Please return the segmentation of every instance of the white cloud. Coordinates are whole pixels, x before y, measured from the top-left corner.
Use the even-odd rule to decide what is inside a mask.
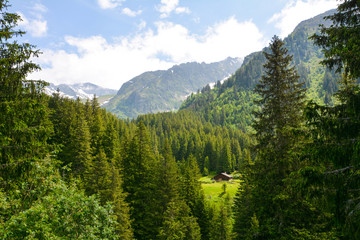
[[[142,12],[141,10],[135,11],[132,10],[128,8],[124,8],[122,11],[122,13],[128,16],[133,17],[134,17],[141,14]]]
[[[47,22],[46,20],[42,20],[42,18],[34,19],[27,19],[22,13],[18,13],[20,16],[22,20],[19,24],[19,26],[23,28],[29,33],[34,37],[42,37],[46,36],[48,28],[47,26]]]
[[[174,10],[176,14],[186,13],[189,14],[190,12],[189,8],[185,7],[178,7],[179,3],[179,0],[161,0],[161,5],[158,7],[158,11],[163,14],[160,15],[161,18],[167,18]]]
[[[42,37],[46,36],[48,28],[47,23],[43,16],[48,10],[45,6],[39,3],[35,3],[32,7],[29,13],[28,14],[32,17],[27,17],[22,13],[18,13],[23,21],[19,22],[19,26],[29,33],[34,37]]]
[[[179,7],[175,9],[175,12],[178,14],[185,13],[189,14],[190,12],[189,8],[183,7]]]
[[[39,3],[35,3],[34,7],[33,5],[33,10],[37,13],[45,13],[49,10],[46,8],[47,7]]]
[[[235,57],[243,57],[250,53],[261,49],[265,44],[263,36],[252,21],[238,22],[234,17],[208,28],[207,32],[201,36],[193,34],[184,26],[168,22],[157,22],[154,30],[147,28],[135,35],[119,38],[116,42],[110,43],[101,36],[95,36],[88,38],[77,38],[69,36],[65,38],[65,44],[76,49],[75,53],[60,51],[43,50],[44,54],[38,60],[43,67],[43,71],[33,74],[32,78],[45,80],[56,83],[92,82],[99,85],[117,89],[125,82],[146,71],[170,68],[172,65],[190,61],[207,62],[220,61],[230,56]],[[147,26],[142,22],[142,27]]]
[[[99,6],[103,9],[110,9],[115,8],[121,5],[121,3],[125,1],[126,0],[98,0],[98,2]]]
[[[138,31],[140,31],[146,28],[147,24],[146,21],[142,20],[141,20],[139,24],[137,25]]]
[[[285,37],[292,32],[297,25],[302,21],[308,19],[324,12],[328,10],[333,9],[337,7],[337,1],[335,0],[293,0],[287,4],[283,10],[279,13],[274,14],[268,21],[268,23],[274,23],[276,28],[280,29],[280,37]]]

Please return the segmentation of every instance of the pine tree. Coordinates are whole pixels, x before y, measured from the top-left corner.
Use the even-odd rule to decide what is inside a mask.
[[[27,75],[41,68],[31,60],[40,54],[39,50],[34,50],[35,46],[27,43],[21,44],[12,39],[16,37],[20,38],[25,32],[16,29],[17,25],[20,20],[20,15],[6,12],[9,5],[7,0],[0,0],[0,109],[0,189],[8,190],[20,187],[23,179],[33,166],[32,162],[46,157],[50,151],[50,147],[47,142],[52,132],[52,126],[49,120],[49,113],[46,101],[46,95],[42,92],[46,82],[31,80],[26,80]]]
[[[160,206],[158,196],[159,191],[157,185],[158,178],[157,171],[159,164],[152,151],[149,136],[143,123],[139,122],[135,135],[131,141],[127,144],[123,158],[123,187],[125,192],[128,193],[126,200],[129,204],[131,208],[132,227],[134,230],[134,237],[137,239],[151,239],[158,234],[161,223],[162,216],[160,215],[162,206]]]
[[[228,172],[228,173],[232,172],[234,168],[233,163],[231,151],[231,146],[229,142],[230,141],[226,141],[228,140],[224,141],[223,146],[221,153],[221,163],[222,161],[220,172]]]
[[[297,162],[296,155],[299,151],[302,141],[301,137],[302,113],[304,106],[305,90],[298,81],[299,77],[294,68],[290,66],[293,56],[289,56],[282,40],[275,36],[270,44],[269,52],[263,51],[267,61],[264,65],[265,74],[254,90],[262,97],[256,103],[261,106],[261,111],[255,113],[256,119],[252,127],[256,130],[255,136],[258,142],[255,148],[257,157],[254,165],[248,165],[247,170],[244,175],[244,183],[240,188],[235,201],[235,225],[234,229],[237,234],[237,239],[242,239],[249,235],[251,218],[256,215],[260,225],[260,238],[267,239],[285,238],[290,235],[292,224],[296,225],[296,216],[289,210],[298,203],[292,193],[287,191],[286,180],[292,171],[296,170]]]
[[[114,161],[109,161],[106,155],[102,149],[100,149],[98,154],[94,157],[90,165],[87,165],[85,170],[83,184],[87,194],[90,195],[97,194],[99,197],[103,206],[105,206],[108,202],[112,203],[113,207],[114,214],[117,218],[116,231],[118,235],[122,239],[132,239],[133,236],[131,227],[130,216],[130,210],[128,205],[125,201],[126,194],[122,191],[122,181],[118,169],[116,169]]]
[[[94,156],[99,152],[101,145],[104,132],[104,123],[101,112],[100,106],[97,99],[95,95],[94,95],[92,100],[91,101],[91,115],[90,120],[89,124],[88,122],[91,135],[91,147],[93,156]]]
[[[175,158],[173,157],[172,152],[167,140],[165,140],[164,147],[162,151],[162,156],[160,160],[159,173],[160,178],[158,184],[161,192],[159,197],[163,203],[160,205],[167,206],[168,202],[175,201],[180,198],[179,192],[181,187],[180,182],[181,184],[180,174],[177,163],[175,162]]]
[[[190,207],[191,213],[196,219],[201,231],[201,239],[208,239],[210,230],[210,219],[208,215],[208,206],[205,200],[205,196],[201,187],[201,185],[198,180],[201,176],[196,159],[191,155],[190,155],[187,161],[182,163],[181,169],[183,177],[182,190],[182,194],[187,205]]]
[[[108,114],[107,118],[106,127],[103,138],[102,139],[102,147],[105,151],[106,155],[109,159],[115,159],[116,161],[120,161],[120,154],[119,150],[120,148],[119,131],[117,123],[118,121],[112,115]]]
[[[160,160],[158,188],[160,189],[158,197],[160,201],[160,206],[164,207],[161,209],[162,223],[159,233],[159,239],[201,239],[200,229],[195,217],[193,217],[189,207],[188,206],[180,193],[181,189],[181,179],[179,170],[174,158],[167,140],[165,140],[164,147],[162,151],[162,155]]]
[[[189,207],[188,207],[183,200],[178,202],[169,202],[166,212],[164,214],[164,220],[157,239],[166,240],[200,240],[201,238],[200,229],[198,223],[196,222],[196,218],[192,217]]]
[[[296,139],[291,135],[291,131],[299,128],[303,121],[302,112],[304,108],[305,89],[302,88],[303,84],[298,82],[299,76],[294,67],[290,67],[292,56],[287,54],[288,50],[284,46],[284,42],[276,36],[274,36],[270,45],[270,52],[263,51],[267,61],[264,65],[265,73],[257,86],[256,84],[255,92],[261,96],[261,99],[255,102],[261,107],[261,112],[254,112],[256,119],[253,124],[256,134],[257,144],[256,148],[258,152],[263,153],[270,151],[278,157],[282,158],[291,147]]]
[[[5,12],[9,6],[7,0],[0,0],[0,153],[0,239],[57,239],[61,238],[80,239],[118,239],[115,233],[111,206],[102,207],[95,197],[87,197],[74,187],[67,187],[57,171],[57,162],[49,155],[54,146],[49,146],[49,142],[56,143],[50,140],[52,132],[52,125],[49,119],[49,109],[47,105],[48,98],[42,89],[47,83],[40,81],[26,80],[27,75],[41,68],[30,60],[41,53],[34,46],[27,43],[20,45],[17,41],[11,42],[13,37],[20,37],[25,33],[19,30],[15,30],[20,19],[19,15]]]
[[[215,213],[212,220],[212,227],[210,233],[211,240],[215,240],[219,239],[224,240],[228,240],[232,239],[232,221],[231,217],[232,213],[231,209],[230,198],[228,194],[223,201],[218,205],[218,208],[214,209]]]
[[[332,21],[332,25],[328,27],[321,25],[320,34],[315,34],[311,37],[314,41],[315,44],[321,46],[325,56],[325,59],[321,62],[331,69],[335,68],[337,72],[344,71],[345,74],[350,76],[355,79],[360,78],[360,68],[359,70],[360,59],[358,53],[360,49],[359,26],[360,19],[359,15],[360,7],[360,2],[357,0],[342,0],[342,2],[338,7],[338,11],[334,14],[324,18]]]
[[[360,2],[356,0],[343,0],[339,5],[336,13],[326,18],[332,21],[330,27],[321,26],[321,32],[312,36],[315,44],[321,46],[325,55],[324,65],[344,74],[337,94],[335,95],[339,101],[338,106],[320,106],[312,102],[308,104],[306,115],[313,142],[307,148],[312,165],[311,171],[303,171],[302,177],[310,183],[306,190],[312,194],[317,190],[326,193],[324,200],[320,202],[316,199],[311,199],[315,206],[321,207],[326,214],[333,216],[334,220],[331,225],[342,239],[360,239],[360,196],[359,192],[360,178],[360,156],[359,152],[360,140],[360,88],[358,82],[360,75],[359,67],[360,63],[359,39],[360,23]]]
[[[67,157],[66,161],[71,161],[71,168],[74,175],[83,177],[86,167],[91,164],[92,158],[90,144],[91,137],[87,121],[86,121],[79,98],[75,105],[76,114],[74,119],[70,126],[70,137],[71,141],[64,150]]]

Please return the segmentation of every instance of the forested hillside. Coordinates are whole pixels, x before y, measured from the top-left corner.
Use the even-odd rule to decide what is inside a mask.
[[[256,96],[253,92],[254,87],[259,81],[264,72],[263,65],[266,60],[262,52],[256,52],[249,55],[245,58],[242,66],[236,71],[234,75],[222,84],[218,83],[214,89],[207,86],[203,88],[200,94],[193,94],[182,104],[181,109],[191,109],[202,114],[208,120],[216,124],[223,124],[238,127],[242,129],[247,129],[253,119],[251,112],[258,108],[252,103]],[[324,57],[320,47],[314,45],[312,40],[308,38],[319,30],[319,24],[325,24],[326,27],[331,23],[322,18],[335,12],[333,10],[320,15],[300,23],[292,33],[284,39],[285,47],[289,50],[289,54],[294,56],[291,65],[295,67],[300,76],[299,81],[304,82],[307,89],[307,98],[311,99],[320,104],[334,104],[333,94],[337,91],[337,82],[341,77],[320,64]],[[268,47],[263,50],[268,52]],[[226,117],[226,122],[223,121]]]
[[[7,1],[2,0],[0,4],[3,18],[1,32],[1,56],[0,140],[1,144],[0,159],[0,239],[167,239],[170,237],[184,239],[216,239],[218,230],[225,229],[229,235],[228,225],[218,223],[230,222],[230,216],[223,219],[224,213],[207,203],[198,180],[202,174],[207,174],[211,171],[232,171],[251,161],[249,146],[252,140],[242,131],[213,125],[191,112],[171,113],[148,115],[131,122],[118,119],[112,114],[101,108],[96,98],[83,104],[80,99],[74,100],[63,97],[58,93],[48,96],[43,92],[47,83],[40,81],[26,80],[26,75],[40,68],[30,58],[38,56],[39,51],[27,43],[21,45],[15,41],[11,42],[11,37],[25,33],[13,29],[19,19],[19,15],[6,13]]]
[[[360,125],[359,52],[359,19],[360,6],[358,1],[342,1],[337,12],[331,12],[328,20],[333,22],[313,31],[319,18],[301,24],[285,41],[275,36],[264,52],[251,54],[234,76],[223,84],[217,83],[213,91],[208,85],[199,93],[191,96],[179,111],[143,115],[133,120],[124,120],[101,108],[97,98],[84,102],[63,97],[58,93],[49,96],[44,93],[46,82],[27,79],[28,74],[41,68],[32,61],[40,54],[34,45],[18,42],[25,33],[17,29],[19,15],[8,13],[8,0],[0,0],[1,23],[0,38],[0,239],[175,239],[192,240],[243,239],[360,239],[360,233]],[[229,196],[224,183],[219,202],[208,201],[199,179],[203,176],[212,176],[219,172],[236,173],[238,188],[235,198]],[[336,71],[341,82],[330,87],[337,93],[325,97],[323,82],[333,82]],[[308,71],[308,75],[302,75],[300,65]],[[333,70],[321,70],[319,63]]]
[[[229,58],[222,61],[208,64],[193,62],[176,65],[167,70],[159,71],[146,72],[138,76],[123,84],[116,96],[109,101],[104,107],[109,111],[122,118],[136,118],[139,114],[154,113],[168,111],[173,111],[178,109],[183,101],[192,93],[197,91],[207,84],[210,84],[228,77],[236,71],[241,66],[242,60],[237,58]]]
[[[243,183],[239,188],[234,205],[234,239],[360,239],[359,185],[360,181],[359,122],[360,113],[359,108],[359,61],[357,49],[360,43],[357,34],[359,30],[359,12],[360,6],[358,1],[344,1],[339,6],[337,11],[327,18],[333,24],[320,27],[320,31],[310,37],[315,44],[323,48],[325,59],[320,62],[341,75],[337,93],[333,96],[338,101],[335,106],[319,104],[316,99],[305,102],[306,93],[312,97],[311,81],[309,90],[302,87],[306,82],[298,83],[301,76],[291,62],[296,61],[296,55],[292,56],[286,47],[286,42],[275,36],[267,49],[263,53],[266,60],[260,81],[256,84],[255,91],[259,96],[254,103],[261,108],[254,112],[255,118],[252,124],[256,141],[252,153],[256,155],[255,161],[241,170]]]

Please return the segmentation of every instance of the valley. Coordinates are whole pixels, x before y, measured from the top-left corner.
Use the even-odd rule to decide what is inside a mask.
[[[137,29],[130,34],[105,39],[102,35],[88,37],[67,35],[59,44],[49,43],[41,61],[41,52],[25,38],[23,44],[19,40],[26,33],[17,29],[24,27],[34,36],[34,26],[45,19],[49,7],[55,13],[54,3],[38,1],[31,9],[36,22],[17,12],[11,14],[10,0],[0,0],[0,239],[74,239],[173,240],[312,239],[321,240],[360,239],[360,94],[359,47],[360,5],[357,0],[339,1],[338,7],[302,21],[285,37],[273,36],[262,50],[236,57],[228,57],[221,61],[193,61],[175,64],[165,70],[147,70],[125,81],[122,76],[134,76],[133,68],[152,69],[200,54],[218,56],[219,36],[225,36],[240,25],[249,31],[241,31],[241,40],[263,32],[254,31],[256,19],[239,24],[235,17],[203,29],[206,35],[190,34],[191,25],[198,27],[205,17],[197,17],[183,2],[163,0],[159,5],[132,11],[128,1],[73,2],[79,14],[83,11],[118,23],[117,28],[97,22],[89,31],[101,24],[104,31],[121,31],[120,27]],[[66,71],[68,84],[56,84],[41,80],[27,80],[42,69],[55,83]],[[58,39],[53,31],[43,35],[39,31],[48,27],[43,21],[44,28],[38,26],[35,38]],[[152,10],[160,14],[153,24],[144,20]],[[228,44],[239,41],[235,33],[221,42]],[[183,25],[172,23],[166,19],[189,19]],[[98,83],[110,86],[109,78],[115,86],[122,85],[118,90],[102,87]],[[131,56],[125,63],[118,59],[119,52],[124,56]],[[238,48],[245,49],[253,43],[237,44]],[[180,43],[172,51],[174,39],[169,30]],[[281,13],[297,5],[285,5]],[[190,53],[185,50],[188,45],[194,47]],[[103,71],[103,65],[109,65],[111,70]],[[124,23],[133,19],[131,28]],[[209,1],[207,7],[214,7],[214,2]],[[272,17],[267,23],[276,25]],[[69,83],[81,79],[83,83]],[[58,9],[64,3],[56,2]],[[50,17],[49,28],[54,26]],[[85,82],[94,78],[96,83]],[[65,68],[57,72],[59,65]]]

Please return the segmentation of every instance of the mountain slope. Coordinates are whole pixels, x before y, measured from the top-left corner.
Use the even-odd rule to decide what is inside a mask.
[[[117,91],[112,89],[104,88],[94,84],[90,83],[65,84],[56,85],[51,83],[50,85],[45,88],[45,92],[49,95],[58,91],[59,90],[60,91],[60,95],[73,99],[75,99],[79,97],[81,99],[91,99],[95,95],[98,97],[109,95],[115,95]]]
[[[201,93],[192,95],[182,104],[181,109],[190,109],[204,115],[206,119],[216,124],[236,126],[245,129],[249,126],[252,120],[252,111],[256,110],[256,106],[252,103],[256,96],[252,90],[263,74],[263,65],[265,62],[265,58],[262,52],[256,52],[249,55],[245,58],[242,66],[237,70],[235,74],[222,84],[211,90],[205,87]],[[284,39],[285,47],[289,50],[289,54],[293,55],[293,62],[300,76],[300,81],[306,83],[308,99],[313,99],[319,103],[333,104],[332,94],[337,90],[336,82],[339,77],[321,65],[320,61],[324,58],[321,49],[313,44],[309,37],[318,30],[319,24],[329,25],[329,22],[324,22],[323,17],[331,14],[336,10],[332,10],[308,20],[301,22],[289,36]],[[263,51],[269,51],[265,47]]]
[[[128,117],[133,118],[141,114],[161,112],[162,111],[171,111],[179,108],[183,100],[192,93],[206,85],[224,79],[234,73],[241,65],[242,61],[237,58],[227,58],[226,60],[210,64],[193,62],[176,65],[165,71],[160,71],[146,72],[132,79],[124,84],[118,92],[116,96],[109,101],[104,107],[118,116],[124,118]]]
[[[332,10],[308,20],[301,22],[289,36],[284,39],[285,47],[289,50],[289,54],[293,56],[293,62],[300,76],[300,81],[305,82],[308,89],[310,97],[320,103],[331,103],[331,99],[325,99],[325,92],[331,93],[336,90],[336,84],[330,84],[331,87],[328,86],[330,81],[335,81],[330,77],[335,77],[334,73],[329,73],[327,69],[320,64],[320,61],[324,58],[320,48],[314,45],[312,40],[309,39],[318,29],[319,24],[323,24],[327,25],[331,22],[324,22],[323,17],[331,14],[336,10]],[[265,58],[262,52],[256,52],[246,57],[242,66],[228,82],[225,86],[236,85],[238,86],[252,89],[257,84],[263,73],[263,65],[265,62]],[[267,47],[263,50],[267,51]]]

